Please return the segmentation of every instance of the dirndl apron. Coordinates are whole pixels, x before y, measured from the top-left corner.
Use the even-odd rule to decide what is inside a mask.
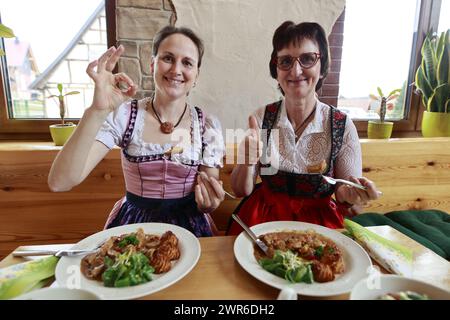
[[[249,226],[271,221],[299,221],[316,224],[331,228],[342,228],[344,215],[348,213],[348,208],[336,202],[332,197],[336,187],[326,182],[320,174],[300,174],[278,170],[275,175],[260,175],[262,182],[256,185],[252,193],[243,199],[234,212]],[[327,170],[323,175],[334,177],[334,166],[336,158],[341,148],[345,129],[346,115],[335,108],[330,106],[331,115],[330,119],[332,144],[330,156],[327,162]],[[267,130],[267,141],[263,141],[265,149],[268,145],[271,131],[277,121],[281,105],[281,101],[266,106],[262,128]],[[227,235],[236,235],[244,230],[231,218],[227,230]],[[269,166],[259,163],[258,168]]]

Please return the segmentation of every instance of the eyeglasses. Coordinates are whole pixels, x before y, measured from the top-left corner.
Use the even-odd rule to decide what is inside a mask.
[[[296,60],[297,60],[302,68],[307,69],[312,68],[317,62],[321,56],[321,54],[316,52],[307,52],[309,53],[304,53],[297,57],[293,57],[289,55],[285,55],[277,57],[275,57],[273,62],[277,65],[278,68],[284,71],[289,71],[293,66]]]

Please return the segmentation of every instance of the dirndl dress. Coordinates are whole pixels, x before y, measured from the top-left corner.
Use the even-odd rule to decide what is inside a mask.
[[[136,99],[131,102],[131,112],[127,128],[122,140],[122,149],[121,158],[126,187],[126,196],[117,202],[109,216],[105,226],[106,229],[128,224],[151,222],[157,222],[178,225],[190,231],[197,237],[212,236],[212,221],[209,216],[199,211],[195,200],[194,189],[200,161],[191,160],[188,164],[171,161],[171,154],[161,154],[141,156],[132,156],[127,151],[135,125],[138,106]],[[203,114],[200,108],[195,107],[201,125],[202,143],[202,153],[205,146],[203,139],[203,135],[205,128]],[[163,194],[163,198],[153,197]]]
[[[234,212],[249,226],[272,221],[301,221],[320,225],[331,228],[342,228],[344,215],[348,214],[348,208],[344,205],[337,203],[332,197],[336,187],[328,183],[324,180],[321,174],[295,173],[278,170],[274,175],[260,175],[262,182],[256,185],[252,193],[243,199]],[[335,108],[330,106],[331,115],[330,119],[331,131],[331,151],[326,170],[323,175],[334,177],[334,166],[336,158],[341,148],[345,129],[346,115]],[[281,105],[281,100],[266,106],[263,120],[262,129],[267,129],[267,141],[263,141],[265,149],[268,145],[271,131],[276,122]],[[231,218],[227,230],[227,235],[236,235],[244,230]],[[258,162],[258,168],[268,166]]]

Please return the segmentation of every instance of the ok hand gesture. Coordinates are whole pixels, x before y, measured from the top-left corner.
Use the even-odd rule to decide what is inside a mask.
[[[94,99],[91,107],[100,111],[111,112],[124,102],[136,94],[137,87],[127,75],[123,73],[113,74],[112,72],[120,57],[124,50],[124,48],[121,44],[117,49],[114,47],[109,48],[99,59],[94,61],[89,64],[86,71],[89,76],[95,82]],[[120,85],[125,85],[127,89],[120,89]],[[97,67],[96,71],[93,69]]]

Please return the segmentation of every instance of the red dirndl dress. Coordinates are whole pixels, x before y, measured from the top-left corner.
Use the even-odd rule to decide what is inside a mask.
[[[256,185],[254,190],[248,197],[244,198],[234,212],[249,226],[272,221],[301,221],[320,225],[331,228],[342,228],[344,216],[348,213],[348,208],[336,202],[332,197],[336,187],[328,183],[324,180],[321,174],[298,174],[279,170],[275,175],[260,175],[262,182]],[[332,141],[331,152],[325,175],[334,177],[334,163],[342,145],[344,130],[345,132],[346,115],[330,105],[332,131],[331,129]],[[267,141],[263,141],[265,145],[268,143],[271,130],[276,121],[281,105],[281,101],[266,106],[262,128],[267,130]],[[227,235],[238,235],[243,230],[234,220],[230,219],[227,231]],[[260,162],[259,167],[265,167]]]

